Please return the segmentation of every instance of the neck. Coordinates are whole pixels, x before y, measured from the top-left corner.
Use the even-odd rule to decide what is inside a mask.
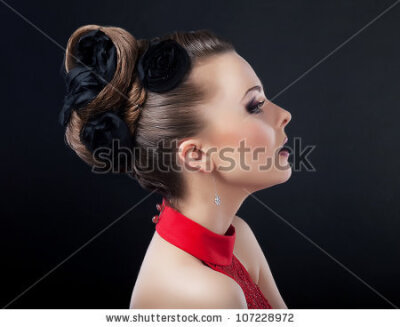
[[[208,229],[218,234],[224,235],[234,219],[237,212],[248,194],[243,188],[239,187],[236,188],[226,184],[215,176],[215,187],[212,174],[197,173],[189,176],[186,188],[187,191],[184,198],[173,202],[173,206],[184,215]],[[214,202],[215,192],[219,195],[221,202],[219,206]]]

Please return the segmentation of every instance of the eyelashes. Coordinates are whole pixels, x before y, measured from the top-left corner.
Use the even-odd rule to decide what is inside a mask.
[[[262,112],[264,110],[261,107],[264,105],[265,101],[264,99],[263,101],[254,103],[254,98],[247,106],[246,104],[246,109],[249,113],[253,114]]]

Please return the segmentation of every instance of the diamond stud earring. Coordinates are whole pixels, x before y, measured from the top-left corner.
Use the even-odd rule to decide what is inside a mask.
[[[215,190],[214,199],[215,204],[218,206],[221,204],[221,200],[220,197],[217,192],[216,187],[215,178],[213,175],[214,186]]]

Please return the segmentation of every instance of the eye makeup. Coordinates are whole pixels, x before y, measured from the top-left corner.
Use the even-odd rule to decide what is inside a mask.
[[[261,108],[265,102],[265,100],[264,100],[260,102],[256,102],[254,97],[246,106],[246,110],[250,113],[252,114],[257,113],[259,113],[263,111],[263,109]]]

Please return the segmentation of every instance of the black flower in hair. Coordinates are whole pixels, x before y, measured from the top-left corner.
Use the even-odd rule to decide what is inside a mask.
[[[109,111],[101,114],[86,123],[81,130],[80,135],[80,140],[92,154],[96,161],[101,163],[100,167],[94,166],[94,171],[103,173],[110,172],[126,173],[132,171],[133,157],[134,155],[132,146],[133,144],[132,138],[127,124],[114,111]]]
[[[185,48],[172,39],[161,40],[158,38],[150,41],[149,46],[140,58],[139,57],[137,68],[139,78],[144,88],[151,91],[158,93],[166,92],[176,87],[180,83],[190,67],[191,62],[190,57]]]
[[[103,32],[98,28],[87,33],[80,38],[73,53],[77,60],[77,65],[64,75],[67,89],[67,94],[64,99],[64,104],[59,116],[59,120],[62,125],[66,126],[70,118],[72,110],[78,110],[85,106],[98,95],[98,94],[112,78],[115,72],[116,66],[116,50],[114,45],[110,38]]]
[[[111,111],[110,112],[106,112],[100,115],[96,118],[90,120],[85,124],[80,133],[81,142],[86,146],[89,151],[93,152],[100,147],[108,149],[112,149],[114,139],[119,141],[119,146],[131,149],[132,145],[132,138],[128,127],[124,120],[121,119],[118,115]]]

